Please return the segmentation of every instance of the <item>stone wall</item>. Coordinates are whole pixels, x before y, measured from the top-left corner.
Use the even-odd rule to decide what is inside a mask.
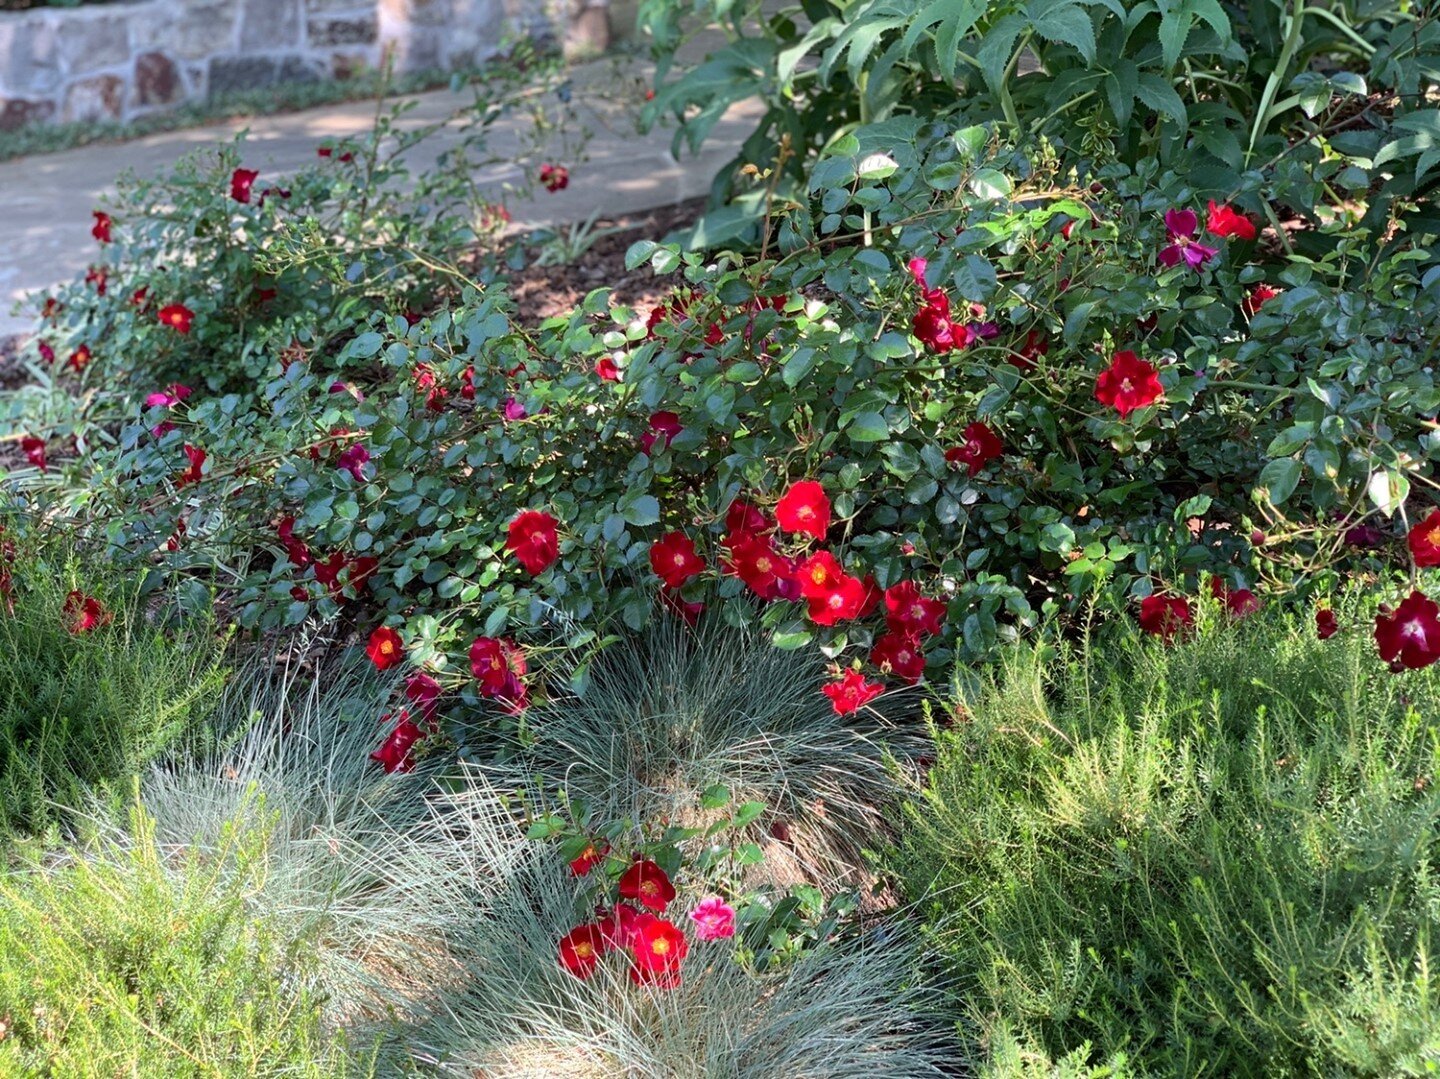
[[[22,12],[0,11],[0,131],[31,123],[127,119],[192,100],[279,84],[341,78],[378,65],[386,52],[394,54],[397,72],[463,68],[496,53],[507,33],[533,33],[544,21],[541,0],[302,0],[146,0],[142,2],[71,8],[37,8]]]

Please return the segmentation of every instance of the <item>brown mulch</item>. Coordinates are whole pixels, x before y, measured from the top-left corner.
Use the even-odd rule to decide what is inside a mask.
[[[666,207],[596,221],[595,229],[616,228],[623,230],[600,238],[575,263],[557,266],[530,265],[507,276],[520,320],[533,326],[551,317],[569,314],[594,288],[612,288],[611,304],[634,308],[641,316],[663,301],[682,278],[678,273],[658,278],[647,263],[630,272],[625,267],[625,255],[630,246],[643,239],[660,241],[673,231],[688,227],[702,214],[705,198],[697,198]]]

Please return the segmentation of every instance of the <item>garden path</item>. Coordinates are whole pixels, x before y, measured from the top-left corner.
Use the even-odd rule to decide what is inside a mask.
[[[114,187],[115,178],[131,169],[140,176],[154,176],[184,154],[249,129],[246,166],[261,169],[261,184],[314,161],[316,148],[324,140],[361,134],[373,123],[376,103],[362,101],[283,115],[236,120],[149,136],[119,144],[100,144],[0,163],[0,344],[28,330],[29,320],[12,314],[12,303],[22,295],[83,273],[96,256],[91,212]],[[516,225],[531,226],[584,220],[593,212],[621,214],[663,206],[705,193],[717,168],[733,154],[751,127],[759,106],[752,102],[736,106],[719,122],[699,155],[670,153],[671,129],[638,135],[634,121],[652,70],[648,65],[632,59],[606,59],[573,68],[573,98],[578,116],[574,128],[591,132],[584,162],[570,162],[570,188],[553,194],[539,188],[529,200],[507,200]],[[417,105],[403,120],[408,126],[444,119],[470,99],[468,95],[441,91],[414,95]],[[530,121],[518,113],[491,127],[490,148],[503,153],[507,145],[518,145]],[[481,171],[480,183],[497,187],[521,179],[517,167],[503,163]],[[425,152],[433,155],[445,146],[444,134],[430,140]]]

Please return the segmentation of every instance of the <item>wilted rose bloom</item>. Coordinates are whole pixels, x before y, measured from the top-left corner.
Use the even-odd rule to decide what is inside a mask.
[[[710,896],[700,901],[690,913],[689,917],[694,925],[696,938],[702,941],[711,941],[733,937],[735,933],[735,910],[721,898],[717,896]]]
[[[1159,262],[1168,267],[1173,267],[1183,261],[1196,271],[1217,254],[1217,250],[1201,244],[1195,237],[1198,226],[1198,216],[1191,210],[1172,210],[1165,213],[1165,221],[1170,243],[1159,252]]]
[[[200,482],[202,478],[202,470],[207,457],[206,451],[186,443],[183,447],[183,451],[189,463],[187,468],[176,477],[177,488]]]
[[[337,469],[348,471],[357,482],[363,482],[365,478],[365,467],[370,459],[369,450],[362,444],[357,443],[348,447],[339,454],[337,461]]]
[[[406,711],[402,710],[397,724],[380,748],[370,753],[370,758],[381,764],[386,773],[408,772],[413,769],[414,763],[410,756],[414,744],[424,737],[424,733],[411,721]],[[382,716],[382,721],[388,720],[390,715]]]
[[[416,705],[427,724],[433,724],[437,708],[437,703],[442,691],[441,686],[430,674],[418,670],[407,680],[404,691],[406,699]]]
[[[259,174],[257,170],[238,168],[232,174],[230,185],[230,195],[233,200],[242,203],[249,203],[253,184]]]
[[[44,439],[32,436],[25,436],[20,441],[21,449],[28,461],[43,472],[47,467],[46,444]]]

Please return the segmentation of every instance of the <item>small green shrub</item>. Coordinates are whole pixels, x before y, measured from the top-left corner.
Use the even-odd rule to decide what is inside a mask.
[[[162,844],[144,810],[134,811],[127,843],[106,842],[68,854],[56,864],[24,866],[0,878],[0,1009],[8,1029],[0,1044],[0,1071],[7,1075],[88,1076],[268,1076],[325,1077],[367,1074],[368,1067],[350,1061],[342,1043],[321,1029],[321,998],[295,977],[286,944],[248,905],[262,879],[267,839],[264,832],[233,827],[217,852]]]
[[[131,775],[198,728],[214,706],[224,681],[221,643],[211,622],[201,619],[162,629],[151,617],[138,590],[90,561],[22,555],[9,567],[12,612],[0,597],[0,829],[36,832],[57,819],[57,807],[79,807],[87,798],[87,787],[103,787]],[[93,628],[73,633],[75,619],[85,617],[82,600],[67,599],[73,591],[95,602]]]
[[[992,1063],[994,1074],[1023,1074],[1019,1060],[1068,1058],[1065,1074],[1084,1075],[1086,1061],[1137,1075],[1428,1075],[1440,1060],[1436,922],[1440,888],[1433,869],[1440,837],[1440,734],[1431,720],[1440,704],[1440,680],[1429,673],[1395,677],[1378,665],[1360,602],[1341,607],[1342,635],[1322,643],[1311,628],[1268,614],[1231,625],[1212,613],[1195,640],[1171,647],[1126,638],[1078,649],[1024,648],[1011,653],[1002,671],[956,705],[927,791],[907,811],[904,837],[887,861],[910,895],[926,905],[929,925],[956,979],[955,1002],[964,1029],[1017,1065]]]

